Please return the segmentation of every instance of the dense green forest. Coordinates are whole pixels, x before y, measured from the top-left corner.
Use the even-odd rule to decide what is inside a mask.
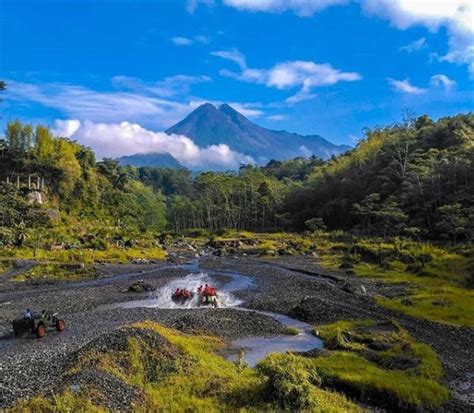
[[[47,227],[50,242],[65,242],[99,247],[102,242],[113,241],[124,246],[136,237],[168,230],[178,232],[200,228],[213,232],[225,229],[244,229],[253,231],[339,229],[370,236],[408,236],[416,238],[467,241],[474,235],[474,114],[444,118],[434,122],[426,116],[399,124],[370,130],[352,151],[324,162],[317,158],[298,158],[287,161],[271,161],[265,166],[242,165],[238,172],[207,172],[196,175],[184,169],[121,167],[117,160],[105,159],[98,162],[92,150],[66,138],[54,137],[48,128],[14,121],[7,125],[4,140],[0,141],[0,242],[4,245],[20,245],[31,236],[32,231]]]

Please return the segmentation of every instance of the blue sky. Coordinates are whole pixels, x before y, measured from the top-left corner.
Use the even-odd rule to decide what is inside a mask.
[[[399,121],[404,107],[419,115],[426,113],[435,118],[473,110],[474,47],[473,6],[470,0],[200,0],[193,1],[165,0],[67,0],[0,0],[0,78],[7,80],[9,87],[4,95],[2,129],[7,121],[15,118],[52,125],[59,131],[94,147],[106,156],[134,150],[130,145],[119,146],[124,134],[136,129],[162,144],[163,135],[152,133],[163,131],[203,102],[229,102],[255,122],[266,127],[306,134],[319,134],[336,143],[353,144],[365,128]],[[106,145],[90,132],[101,123],[116,131]],[[116,132],[122,122],[127,122],[128,132]],[[147,146],[144,136],[135,143]]]

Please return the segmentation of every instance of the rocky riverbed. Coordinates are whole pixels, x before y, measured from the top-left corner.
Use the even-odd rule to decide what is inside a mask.
[[[117,308],[109,306],[117,303],[153,299],[162,287],[174,280],[183,278],[190,272],[212,272],[214,281],[223,287],[231,281],[230,273],[237,272],[252,278],[254,284],[233,292],[247,309],[284,314],[317,325],[344,319],[365,319],[384,320],[395,318],[417,339],[432,346],[440,356],[446,373],[445,382],[455,393],[456,399],[448,406],[463,411],[472,399],[472,375],[474,364],[471,348],[474,341],[474,334],[471,329],[450,327],[391,312],[378,306],[374,298],[376,294],[391,294],[393,287],[360,279],[347,271],[329,272],[318,267],[310,257],[301,256],[270,259],[243,257],[232,258],[208,257],[184,266],[174,263],[162,263],[119,265],[101,265],[102,278],[75,282],[42,282],[37,284],[13,282],[7,277],[0,278],[0,408],[12,406],[18,399],[57,389],[61,375],[82,348],[103,335],[111,333],[122,325],[144,320],[152,320],[185,332],[204,332],[218,335],[229,341],[250,336],[270,336],[285,333],[284,326],[273,318],[254,311],[243,311],[233,308],[203,309]],[[50,331],[44,339],[38,340],[31,336],[15,338],[11,332],[10,321],[27,309],[59,311],[67,322],[67,329],[62,333]],[[140,293],[127,290],[128,286],[140,279],[159,290]],[[103,377],[103,385],[113,387],[108,377]]]

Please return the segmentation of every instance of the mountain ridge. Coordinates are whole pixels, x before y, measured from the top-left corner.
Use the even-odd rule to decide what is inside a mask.
[[[193,111],[182,120],[169,128],[164,132],[170,135],[174,134],[186,136],[194,141],[196,145],[204,148],[212,145],[225,144],[232,150],[252,157],[259,164],[265,164],[272,159],[285,160],[301,156],[306,157],[314,155],[323,159],[327,159],[334,155],[338,155],[352,148],[346,145],[336,145],[319,135],[302,135],[284,130],[276,130],[268,129],[254,123],[229,105],[225,103],[218,106],[210,103],[204,103]],[[121,162],[129,165],[140,166],[160,166],[167,167],[174,162],[162,154],[152,153],[148,154],[138,154],[120,158]]]
[[[205,103],[197,108],[181,121],[164,131],[169,134],[181,134],[193,139],[198,146],[207,146],[219,143],[227,144],[232,150],[252,156],[257,162],[262,163],[274,158],[281,160],[288,159],[299,156],[307,156],[311,154],[326,159],[333,155],[337,155],[350,149],[348,145],[336,145],[319,135],[301,135],[283,130],[274,130],[265,128],[252,122],[228,104],[222,104],[217,107],[210,103]]]

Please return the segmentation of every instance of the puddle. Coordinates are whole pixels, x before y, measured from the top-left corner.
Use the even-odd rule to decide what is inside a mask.
[[[291,318],[285,315],[271,312],[256,311],[256,312],[273,318],[287,327],[297,328],[301,332],[297,335],[285,335],[270,337],[251,337],[234,340],[231,345],[235,348],[242,348],[244,352],[243,360],[251,367],[253,367],[259,362],[272,353],[284,353],[289,351],[296,352],[303,352],[315,349],[323,349],[323,341],[313,334],[311,325]],[[231,354],[226,358],[231,361],[237,361],[239,355],[235,354]]]

